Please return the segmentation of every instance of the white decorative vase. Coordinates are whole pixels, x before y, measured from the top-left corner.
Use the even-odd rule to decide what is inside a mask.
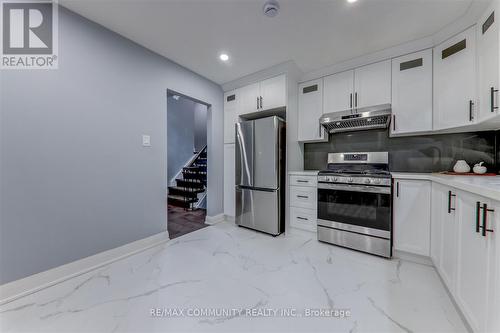
[[[458,160],[454,166],[453,168],[454,172],[459,173],[466,173],[470,172],[470,167],[465,160]]]

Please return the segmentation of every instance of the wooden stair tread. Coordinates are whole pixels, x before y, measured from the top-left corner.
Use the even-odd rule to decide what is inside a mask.
[[[181,186],[170,186],[167,188],[179,191],[189,192],[194,193],[199,193],[204,192],[204,189],[196,188],[192,188]]]
[[[199,200],[196,198],[188,198],[183,196],[177,195],[170,195],[169,193],[168,198],[170,200],[174,200],[189,203],[196,202]]]

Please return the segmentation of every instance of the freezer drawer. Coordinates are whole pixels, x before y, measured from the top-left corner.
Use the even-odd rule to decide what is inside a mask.
[[[246,227],[274,235],[277,235],[283,232],[280,221],[280,190],[272,191],[265,191],[242,188],[236,187],[236,224],[240,226]]]

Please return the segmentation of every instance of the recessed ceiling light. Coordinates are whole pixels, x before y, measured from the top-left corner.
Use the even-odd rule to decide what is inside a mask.
[[[224,53],[221,53],[219,57],[220,59],[220,60],[224,61],[224,62],[229,60],[229,58],[228,54]]]
[[[354,3],[358,0],[347,0],[348,3]]]

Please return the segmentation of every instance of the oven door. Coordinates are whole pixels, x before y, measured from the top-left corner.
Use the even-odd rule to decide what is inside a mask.
[[[348,231],[356,233],[389,239],[391,238],[392,214],[391,206],[392,202],[391,195],[391,187],[340,184],[322,183],[318,183],[318,225],[326,227]]]

